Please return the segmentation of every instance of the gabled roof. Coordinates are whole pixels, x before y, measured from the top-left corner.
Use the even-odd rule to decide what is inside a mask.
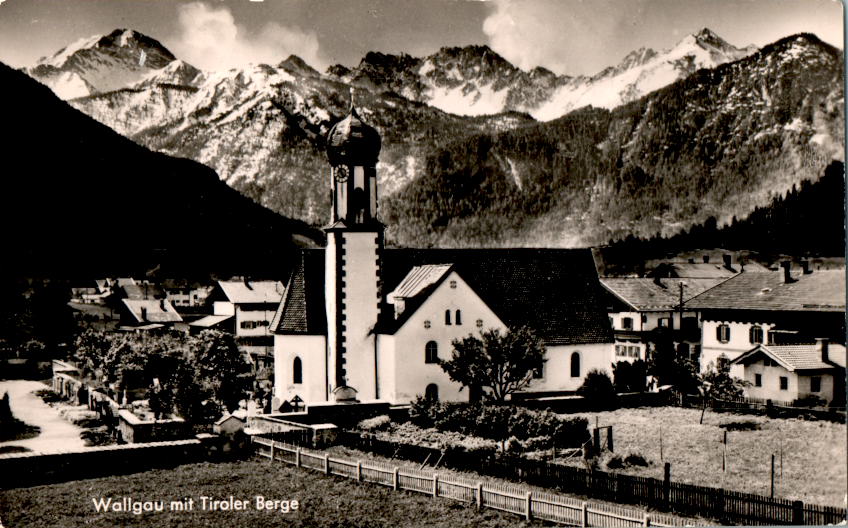
[[[279,281],[218,281],[218,285],[223,292],[228,301],[238,304],[247,303],[280,303],[284,290],[283,284]]]
[[[397,287],[389,295],[389,302],[391,302],[391,298],[410,298],[416,296],[428,287],[439,281],[451,268],[451,264],[438,264],[434,265],[425,265],[413,267]]]
[[[383,254],[381,269],[382,286],[384,295],[397,289],[416,267],[428,277],[447,262],[508,327],[526,325],[535,330],[547,345],[613,343],[612,331],[604,306],[604,292],[599,282],[590,249],[386,249]],[[305,250],[289,282],[290,289],[272,325],[272,330],[281,333],[297,332],[322,334],[327,331],[324,303],[324,250]],[[393,310],[385,304],[377,330],[383,333],[392,333],[398,329]],[[409,313],[416,308],[407,306]]]
[[[797,273],[792,275],[793,282],[784,283],[784,272],[741,273],[695,297],[686,303],[688,309],[722,309],[747,310],[845,312],[846,302],[845,270],[818,270],[808,274]]]
[[[789,371],[826,369],[839,368],[836,364],[830,361],[826,362],[822,360],[820,347],[814,343],[805,345],[759,345],[735,358],[730,364],[747,364],[753,361],[758,354],[762,354],[768,356]],[[831,348],[841,347],[843,345],[836,345],[830,344]]]
[[[122,299],[122,302],[132,316],[138,324],[149,323],[182,322],[181,317],[167,300],[143,299]]]
[[[271,322],[270,331],[285,334],[322,335],[326,333],[326,310],[324,300],[324,250],[302,250],[293,270],[285,291],[283,298]]]
[[[601,279],[601,284],[614,295],[637,311],[664,310],[675,309],[679,303],[679,284],[683,283],[683,295],[684,303],[693,297],[723,282],[727,278],[664,278],[660,279],[607,277]]]

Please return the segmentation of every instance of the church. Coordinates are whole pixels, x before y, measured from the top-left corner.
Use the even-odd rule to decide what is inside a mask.
[[[504,330],[529,326],[546,344],[546,360],[526,391],[536,394],[561,394],[576,390],[592,368],[612,372],[614,338],[604,303],[604,296],[590,249],[385,249],[383,224],[378,220],[377,167],[382,138],[351,109],[348,115],[332,127],[327,138],[332,210],[325,249],[301,249],[270,327],[274,335],[274,399],[276,403],[386,402],[403,405],[422,395],[445,401],[469,401],[469,390],[450,380],[437,361],[451,358],[453,340],[493,328]]]

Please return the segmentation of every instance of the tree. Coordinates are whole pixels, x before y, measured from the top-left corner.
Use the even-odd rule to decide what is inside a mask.
[[[649,341],[653,347],[653,352],[648,362],[648,374],[655,377],[659,385],[673,385],[681,392],[685,394],[695,393],[699,390],[700,384],[698,377],[699,366],[688,357],[682,357],[677,351],[667,329],[657,328],[652,332]]]
[[[749,382],[730,376],[729,371],[730,367],[726,356],[722,355],[715,364],[710,363],[705,371],[697,376],[700,385],[699,390],[702,397],[702,411],[699,423],[702,425],[707,406],[711,401],[723,399],[735,399],[742,396],[744,389],[749,383]]]
[[[607,409],[615,407],[617,397],[613,382],[609,375],[604,371],[596,369],[592,369],[587,374],[582,385],[577,389],[577,394],[585,398],[587,403],[597,409]]]
[[[612,365],[615,391],[619,393],[632,392],[644,392],[646,388],[647,364],[641,360],[637,360],[632,362],[626,361],[618,361]]]
[[[503,402],[510,395],[528,386],[532,380],[535,372],[540,369],[545,361],[545,345],[529,328],[521,327],[503,334],[497,329],[491,329],[481,332],[479,337],[470,335],[462,339],[455,339],[452,343],[453,347],[452,358],[448,360],[440,360],[439,364],[452,380],[461,384],[465,387],[475,387],[488,388],[488,397],[497,402]]]

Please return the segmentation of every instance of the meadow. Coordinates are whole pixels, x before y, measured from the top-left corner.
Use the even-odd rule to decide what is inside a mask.
[[[324,475],[258,459],[214,464],[204,463],[179,466],[173,469],[149,471],[137,474],[84,480],[51,485],[0,491],[0,525],[12,527],[154,527],[218,527],[223,526],[336,528],[415,526],[439,528],[496,527],[527,524],[519,517],[488,510],[477,511],[471,506],[449,500],[409,493]],[[130,497],[135,501],[166,501],[166,509],[170,502],[194,498],[193,511],[144,512],[137,515],[131,512],[97,512],[92,499]],[[201,511],[200,496],[227,500],[231,495],[239,500],[249,500],[247,508],[241,511],[229,510]],[[289,501],[289,511],[256,509],[255,498],[259,494],[269,500]],[[297,511],[291,507],[294,500],[298,501]]]
[[[628,474],[663,479],[663,463],[671,462],[671,477],[673,481],[767,495],[771,492],[771,455],[775,454],[775,496],[822,505],[845,506],[848,483],[846,452],[846,425],[824,421],[808,421],[796,419],[773,419],[762,416],[707,411],[703,424],[699,424],[700,410],[671,407],[622,409],[616,411],[578,414],[587,418],[591,429],[597,421],[600,426],[613,425],[614,455],[621,457],[633,454],[643,457],[650,463],[647,467],[629,466],[615,470]],[[583,462],[578,456],[567,460],[559,457],[558,462],[582,466]],[[721,471],[725,448],[723,440],[727,430],[726,471]],[[606,464],[613,455],[606,453],[601,460],[601,469],[607,470]]]

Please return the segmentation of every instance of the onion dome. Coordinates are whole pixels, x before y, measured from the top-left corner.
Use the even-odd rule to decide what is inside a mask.
[[[376,165],[381,148],[381,138],[376,129],[364,123],[353,107],[350,112],[344,119],[334,125],[330,130],[327,137],[327,156],[332,166],[346,165],[351,166],[372,166]]]

